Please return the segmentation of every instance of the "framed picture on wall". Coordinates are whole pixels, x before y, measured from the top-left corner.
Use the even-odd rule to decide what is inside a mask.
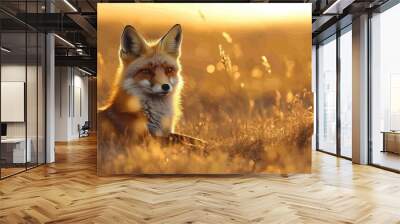
[[[244,173],[298,173],[311,172],[311,137],[313,130],[313,95],[311,91],[311,4],[235,4],[155,3],[115,4],[99,3],[98,8],[98,175],[127,174],[221,174]]]

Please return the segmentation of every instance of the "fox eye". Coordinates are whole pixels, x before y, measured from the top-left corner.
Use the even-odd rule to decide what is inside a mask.
[[[150,69],[142,69],[141,72],[142,73],[146,75],[150,75],[152,73]]]
[[[167,67],[165,70],[167,74],[169,74],[173,72],[174,70],[174,68],[172,67]]]

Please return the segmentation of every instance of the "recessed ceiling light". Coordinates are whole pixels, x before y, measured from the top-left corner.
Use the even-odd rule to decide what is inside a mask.
[[[8,53],[12,52],[11,51],[11,50],[4,47],[1,47],[1,51]]]
[[[74,12],[78,12],[78,10],[67,0],[63,0],[65,4],[67,4]]]
[[[85,74],[89,75],[90,76],[94,75],[93,74],[83,69],[78,67],[78,70],[84,73]]]
[[[54,36],[69,46],[73,48],[75,48],[75,45],[68,41],[62,37],[56,34],[54,34]]]
[[[322,14],[326,15],[327,14],[342,14],[344,9],[354,2],[356,0],[337,0],[327,8]]]

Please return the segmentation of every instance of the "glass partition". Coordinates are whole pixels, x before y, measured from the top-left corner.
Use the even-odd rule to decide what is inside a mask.
[[[31,162],[31,152],[26,140],[27,136],[26,115],[26,82],[27,68],[26,63],[27,59],[26,36],[26,32],[12,32],[6,33],[2,32],[1,37],[2,54],[1,61],[1,111],[2,137],[1,142],[1,159],[2,163],[1,170],[2,178],[26,170],[26,162]]]
[[[0,179],[4,178],[37,166],[37,165],[45,163],[45,72],[44,68],[46,55],[45,52],[45,35],[34,28],[16,19],[11,15],[0,11],[0,39],[1,55],[0,59],[1,103],[0,108],[1,116],[0,173]],[[0,6],[12,10],[21,15],[26,12],[31,13],[38,13],[43,12],[44,1],[1,1]]]
[[[336,76],[337,78],[336,69],[336,36],[333,36],[319,45],[318,50],[318,113],[318,150],[325,151],[331,153],[336,153],[336,108]]]

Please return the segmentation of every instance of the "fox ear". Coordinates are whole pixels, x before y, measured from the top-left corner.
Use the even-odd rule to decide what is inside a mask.
[[[159,43],[162,50],[167,53],[173,55],[177,57],[180,55],[180,51],[182,38],[182,31],[181,26],[180,24],[176,24],[161,38],[160,43]]]
[[[121,57],[125,57],[130,56],[138,57],[139,56],[145,52],[147,47],[147,44],[143,37],[136,31],[134,27],[133,27],[129,25],[125,27],[121,37],[120,49],[120,53]]]

